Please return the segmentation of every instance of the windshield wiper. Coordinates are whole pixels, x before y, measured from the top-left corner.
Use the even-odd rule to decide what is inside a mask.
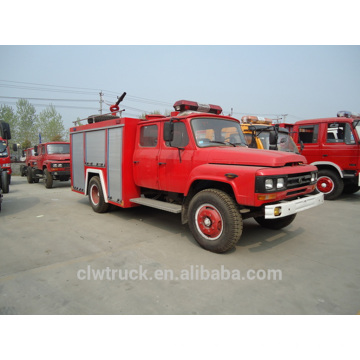
[[[236,144],[229,142],[214,141],[208,141],[211,143],[216,143],[226,145],[230,144],[231,145],[235,147],[236,147]]]

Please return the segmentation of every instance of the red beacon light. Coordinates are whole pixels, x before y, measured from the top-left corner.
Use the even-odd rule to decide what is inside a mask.
[[[177,111],[181,112],[186,111],[192,111],[209,113],[216,114],[218,115],[222,113],[222,109],[220,106],[209,104],[201,104],[196,102],[184,100],[178,100],[173,106],[176,112]]]

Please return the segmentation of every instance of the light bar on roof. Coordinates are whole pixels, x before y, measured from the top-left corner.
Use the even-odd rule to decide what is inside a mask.
[[[349,111],[340,111],[337,113],[337,117],[344,117],[349,118],[360,117],[360,114],[358,113],[353,112]]]
[[[222,110],[223,109],[219,106],[211,104],[201,104],[196,102],[184,100],[180,100],[176,102],[173,106],[175,110],[180,112],[188,110],[217,114],[221,114]]]

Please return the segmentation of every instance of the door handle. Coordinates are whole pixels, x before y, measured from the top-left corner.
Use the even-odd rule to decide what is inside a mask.
[[[159,162],[158,165],[166,165],[166,162]]]
[[[137,164],[139,163],[139,161],[135,161],[132,163]]]

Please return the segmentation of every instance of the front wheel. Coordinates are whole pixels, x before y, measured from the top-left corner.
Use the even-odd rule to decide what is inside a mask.
[[[208,189],[200,192],[194,196],[189,205],[189,226],[192,233],[197,242],[204,248],[215,253],[223,253],[234,247],[241,237],[243,226],[242,218],[235,202],[227,193],[217,189]]]
[[[294,220],[296,216],[296,214],[292,215],[286,216],[281,218],[273,219],[267,219],[266,220],[264,216],[254,218],[261,226],[267,228],[277,230],[281,229],[291,224]]]
[[[109,204],[105,202],[105,200],[102,189],[100,180],[98,176],[93,176],[95,177],[92,177],[89,183],[89,200],[90,204],[95,212],[102,213],[106,212],[109,208]]]
[[[33,176],[33,172],[31,167],[29,166],[28,165],[27,172],[27,182],[30,184],[34,182]]]
[[[323,193],[325,200],[333,200],[337,198],[342,192],[344,188],[344,183],[338,174],[331,170],[323,169],[318,170],[318,178],[316,186],[317,191]]]
[[[53,178],[51,172],[50,172],[46,169],[44,169],[44,183],[45,187],[49,189],[50,188],[52,188],[53,184]]]

